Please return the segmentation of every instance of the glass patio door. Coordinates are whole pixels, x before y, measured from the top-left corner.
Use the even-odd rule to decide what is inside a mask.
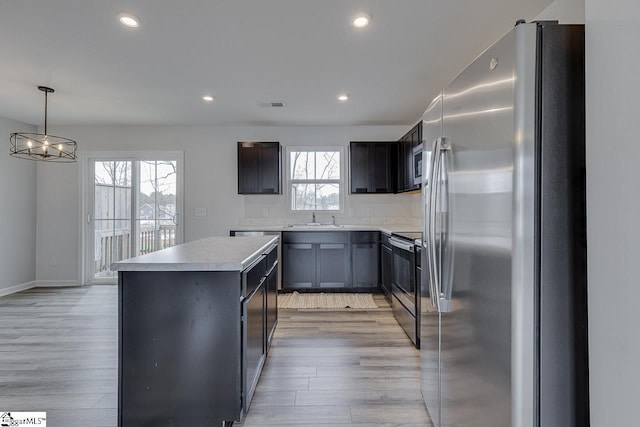
[[[178,215],[177,208],[177,161],[154,161],[137,161],[138,178],[137,183],[137,208],[134,213],[137,232],[135,233],[134,256],[140,255],[176,245],[176,229]]]
[[[89,214],[89,232],[87,236],[89,279],[95,281],[115,278],[118,274],[109,268],[113,262],[163,249],[181,243],[181,236],[178,225],[179,211],[178,198],[178,160],[90,160],[90,173],[93,177],[92,204]]]
[[[131,257],[131,239],[132,223],[131,219],[132,205],[132,161],[94,161],[93,166],[94,183],[93,198],[93,264],[93,279],[101,279],[115,277],[110,268],[111,263]]]

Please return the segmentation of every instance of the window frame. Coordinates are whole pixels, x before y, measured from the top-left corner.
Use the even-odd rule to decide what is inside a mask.
[[[88,235],[92,234],[94,196],[93,189],[94,161],[176,161],[177,168],[176,183],[176,217],[177,221],[176,228],[176,244],[184,243],[184,151],[158,150],[160,151],[84,151],[78,155],[79,165],[80,192],[79,215],[81,219],[79,238],[78,242],[82,259],[78,266],[78,274],[79,280],[83,285],[90,284],[117,284],[117,278],[94,278],[92,273],[91,260],[93,248],[88,242]],[[132,217],[130,221],[134,221],[133,213],[135,204],[132,198]],[[132,172],[132,183],[136,178]]]
[[[285,164],[286,171],[285,186],[286,184],[285,194],[287,198],[288,212],[299,214],[315,212],[338,213],[343,213],[344,209],[345,199],[344,195],[347,183],[345,177],[345,152],[344,147],[340,146],[287,146],[285,150],[286,155]],[[291,160],[291,152],[325,152],[327,151],[334,151],[339,153],[340,157],[339,165],[340,175],[340,179],[322,179],[304,180],[292,179]],[[317,209],[305,210],[299,210],[293,209],[292,197],[293,193],[292,185],[295,183],[322,184],[337,184],[339,187],[339,196],[338,200],[339,208],[334,210]]]

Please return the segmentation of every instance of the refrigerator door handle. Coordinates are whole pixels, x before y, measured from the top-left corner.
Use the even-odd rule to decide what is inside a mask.
[[[424,224],[424,240],[426,264],[426,279],[428,280],[428,284],[432,307],[437,307],[435,281],[433,273],[432,260],[433,243],[431,237],[431,209],[432,203],[433,175],[434,155],[429,157],[428,175],[425,176],[427,185],[425,189],[426,195],[425,193],[426,204]],[[432,146],[432,153],[435,153],[436,144],[437,140],[434,140]]]
[[[432,170],[430,180],[429,207],[429,216],[428,229],[430,250],[428,258],[431,278],[430,289],[432,293],[432,302],[439,312],[449,312],[452,293],[452,255],[448,249],[449,227],[449,211],[450,207],[449,198],[447,162],[450,162],[450,146],[445,137],[437,139],[434,143]],[[447,278],[446,288],[443,288],[443,280],[445,259],[447,263]],[[438,212],[439,205],[441,209],[443,215]],[[436,233],[439,234],[436,240]],[[442,205],[446,202],[446,206]]]
[[[445,306],[442,291],[442,251],[443,245],[441,229],[442,225],[441,223],[442,217],[439,212],[439,208],[441,199],[441,187],[442,179],[441,175],[442,157],[442,149],[444,138],[438,138],[435,163],[434,167],[433,196],[432,221],[432,235],[434,246],[434,253],[433,257],[434,271],[436,278],[435,284],[436,288],[437,304],[437,308],[438,312],[444,312],[448,311]]]
[[[438,162],[441,140],[441,138],[437,138],[433,144],[429,181],[429,188],[428,197],[429,203],[427,229],[428,239],[428,261],[430,284],[429,282],[432,304],[440,312],[439,273],[437,266],[435,230],[436,232],[436,209],[438,174]]]
[[[453,254],[450,249],[449,238],[451,234],[451,225],[450,216],[452,207],[450,200],[448,171],[452,160],[452,152],[451,147],[446,138],[442,138],[440,149],[440,153],[438,173],[439,182],[440,202],[445,205],[442,208],[441,221],[443,225],[440,237],[440,276],[438,281],[440,305],[440,312],[449,312],[451,308],[453,271]]]

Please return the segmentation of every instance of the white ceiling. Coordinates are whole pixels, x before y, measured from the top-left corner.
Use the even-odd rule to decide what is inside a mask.
[[[57,91],[49,97],[49,125],[136,124],[196,125],[406,125],[416,121],[439,90],[486,47],[510,30],[517,18],[533,19],[551,0],[128,0],[0,0],[0,116],[36,125],[43,124],[44,98],[35,86],[48,85]],[[139,30],[125,29],[115,16],[122,11],[133,13],[143,21]],[[374,16],[369,27],[357,30],[350,26],[351,17],[362,10]],[[286,109],[260,109],[257,104],[266,101],[286,101]],[[344,91],[352,95],[348,103],[339,103],[335,97]],[[200,97],[208,92],[217,98],[213,104],[205,104]]]

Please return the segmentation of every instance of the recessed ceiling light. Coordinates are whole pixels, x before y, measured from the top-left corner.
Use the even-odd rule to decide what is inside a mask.
[[[202,96],[202,99],[207,102],[212,102],[214,101],[214,97],[210,95],[206,95]]]
[[[348,101],[347,100],[351,97],[347,94],[341,94],[338,96],[338,100],[342,102]]]
[[[371,15],[366,13],[362,13],[355,16],[352,22],[352,25],[357,28],[363,28],[367,26],[368,26],[371,20]]]
[[[119,13],[118,16],[119,22],[123,25],[130,28],[138,28],[140,25],[140,19],[131,14],[127,13]]]

